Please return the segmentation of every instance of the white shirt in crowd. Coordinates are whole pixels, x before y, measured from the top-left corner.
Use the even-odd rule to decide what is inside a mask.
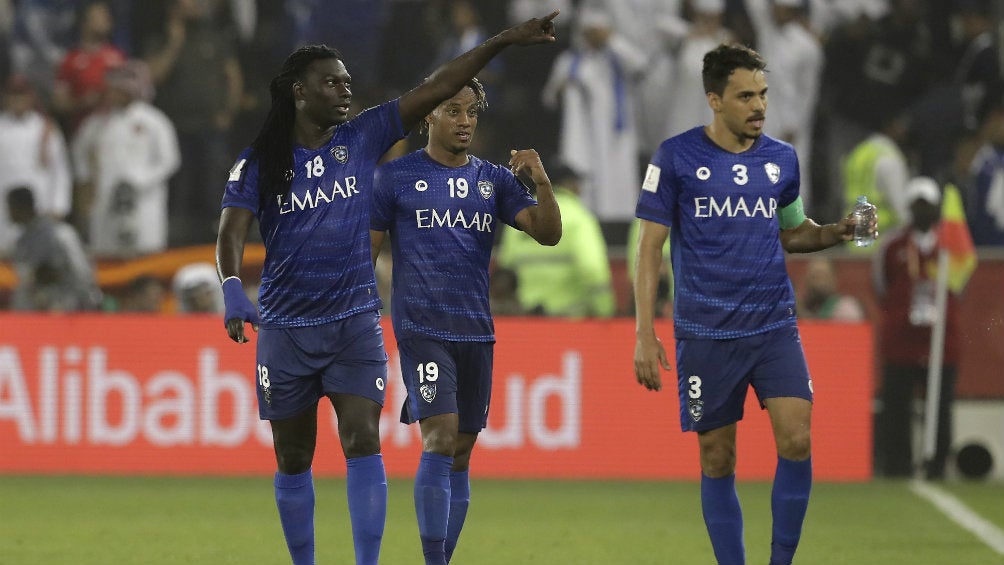
[[[56,123],[39,112],[30,111],[18,116],[8,112],[0,112],[0,256],[9,256],[21,230],[10,221],[7,209],[7,193],[13,188],[27,185],[34,193],[38,214],[62,218],[70,212],[72,193],[71,170],[64,136]]]
[[[72,146],[77,181],[92,184],[93,198],[89,213],[89,238],[91,250],[97,256],[127,256],[162,251],[168,246],[168,180],[180,166],[180,153],[175,129],[164,113],[147,102],[136,100],[124,107],[91,115],[82,124]]]

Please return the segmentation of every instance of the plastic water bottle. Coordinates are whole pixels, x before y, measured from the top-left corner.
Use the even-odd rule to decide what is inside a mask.
[[[875,217],[876,209],[874,205],[868,202],[867,197],[863,195],[858,197],[852,213],[857,220],[854,232],[854,244],[858,247],[866,247],[871,245],[874,241],[870,226],[871,222]]]

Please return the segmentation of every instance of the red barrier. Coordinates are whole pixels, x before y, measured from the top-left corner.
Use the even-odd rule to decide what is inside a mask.
[[[121,315],[37,316],[0,314],[0,434],[5,438],[0,454],[0,473],[58,473],[224,475],[271,473],[274,467],[268,424],[258,420],[254,389],[254,343],[240,346],[228,340],[218,317],[152,317]],[[648,393],[633,380],[634,323],[627,319],[589,322],[545,319],[497,319],[495,386],[489,426],[481,435],[472,462],[480,477],[652,479],[694,479],[698,476],[696,436],[680,432],[674,373],[664,374],[664,392]],[[820,480],[857,481],[871,478],[872,331],[869,325],[802,324],[802,337],[817,394],[813,420],[815,475]],[[392,361],[382,425],[384,459],[390,476],[411,476],[416,468],[420,445],[417,426],[408,427],[396,422],[403,393],[389,322],[385,326]],[[739,476],[746,480],[771,478],[776,460],[767,417],[751,395],[739,433]],[[331,408],[324,401],[314,470],[317,475],[341,475],[344,471]],[[663,324],[659,331],[671,347],[671,329]]]

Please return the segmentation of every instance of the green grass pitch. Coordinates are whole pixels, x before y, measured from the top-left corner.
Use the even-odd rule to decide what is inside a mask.
[[[167,478],[0,476],[0,565],[120,565],[282,564],[289,563],[272,497],[271,478]],[[486,565],[710,564],[714,561],[701,516],[697,482],[479,481],[474,473],[470,514],[452,563]],[[877,481],[865,484],[815,484],[796,563],[818,565],[944,565],[1001,565],[1003,558],[910,491],[908,483]],[[354,563],[342,479],[317,479],[317,562],[322,565]],[[389,509],[381,562],[389,565],[422,564],[409,479],[391,479]],[[744,511],[748,564],[766,564],[770,548],[769,483],[738,483]],[[998,527],[1004,529],[1004,484],[950,483],[942,486]]]

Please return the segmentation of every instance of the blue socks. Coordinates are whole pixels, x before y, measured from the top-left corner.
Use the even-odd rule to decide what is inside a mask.
[[[414,486],[414,501],[420,536],[426,565],[447,565],[445,545],[450,509],[451,487],[450,474],[453,461],[452,457],[423,451],[420,460]]]
[[[803,461],[795,461],[779,457],[773,484],[771,504],[773,519],[773,526],[770,565],[790,565],[799,542],[802,527],[807,508],[812,482],[812,473],[811,458]]]
[[[387,513],[387,481],[382,457],[380,453],[362,457],[346,459],[347,472],[346,479],[348,506],[352,528],[356,561],[356,565],[376,565],[378,561]]]
[[[294,565],[314,565],[314,513],[315,497],[311,469],[298,475],[275,474],[274,484],[275,498],[286,543]]]
[[[450,561],[463,527],[470,501],[470,492],[469,471],[459,471],[450,473],[450,502],[446,541],[445,546],[446,562]]]
[[[743,522],[742,513],[735,487],[735,474],[720,478],[711,478],[701,473],[701,500],[704,519],[718,565],[745,565],[745,552],[743,538]]]

